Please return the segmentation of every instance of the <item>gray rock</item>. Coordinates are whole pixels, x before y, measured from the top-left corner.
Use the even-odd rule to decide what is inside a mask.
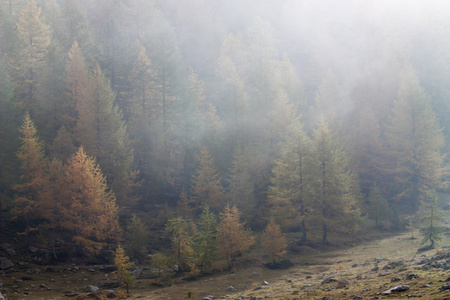
[[[253,271],[252,276],[259,276],[259,273],[258,272],[254,272]]]
[[[28,249],[31,253],[36,253],[38,250],[38,248],[30,246]]]
[[[133,272],[132,270],[131,274],[136,276],[137,277],[141,276],[143,273],[143,269],[142,267],[140,268],[136,268]]]
[[[321,282],[321,284],[327,284],[332,282],[336,282],[337,280],[331,277],[327,277],[326,279]]]
[[[406,291],[410,289],[410,286],[408,285],[399,285],[401,286],[396,286],[381,293],[381,295],[389,295],[389,294],[401,292]]]
[[[354,268],[358,267],[358,264],[354,264],[353,263],[352,268]]]
[[[262,285],[268,285],[270,284],[266,281],[264,281],[263,280]]]
[[[7,300],[7,299],[0,291],[0,300]]]
[[[0,257],[0,269],[4,270],[10,268],[14,266],[14,263],[8,259],[4,257]]]
[[[65,295],[65,296],[69,297],[73,297],[79,295],[72,290],[70,290],[66,292]]]
[[[95,292],[99,291],[99,288],[97,286],[89,285],[85,287],[84,288],[84,292],[91,293],[91,292]]]
[[[9,249],[15,249],[15,247],[8,243],[3,243],[2,245],[2,249],[4,250]]]
[[[448,283],[444,283],[440,288],[441,291],[450,291],[450,283],[446,282]]]
[[[232,286],[230,286],[225,290],[227,291],[234,292],[235,290],[236,289]]]
[[[4,249],[8,254],[9,256],[13,256],[17,255],[16,251],[15,250],[11,248],[6,248],[8,249]]]
[[[204,300],[212,300],[216,297],[214,297],[210,295],[207,296],[201,299]]]

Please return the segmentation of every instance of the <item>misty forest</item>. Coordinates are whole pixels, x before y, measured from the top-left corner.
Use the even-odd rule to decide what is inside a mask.
[[[354,245],[373,232],[393,233],[415,228],[424,248],[436,248],[442,235],[443,212],[448,201],[450,126],[450,7],[446,1],[350,1],[152,0],[0,0],[0,232],[5,258],[11,250],[31,257],[39,264],[57,265],[78,258],[89,264],[113,264],[124,288],[132,287],[132,265],[150,265],[152,279],[161,285],[175,277],[199,278],[204,274],[240,269],[252,257],[260,257],[270,267],[286,267],[299,246],[321,249]]]

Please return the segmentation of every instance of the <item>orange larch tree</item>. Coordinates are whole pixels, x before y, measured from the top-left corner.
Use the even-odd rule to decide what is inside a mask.
[[[77,244],[77,249],[79,254],[83,254],[83,248],[87,249],[89,253],[93,253],[108,240],[117,240],[120,238],[121,230],[118,223],[118,210],[114,193],[108,188],[105,177],[94,159],[86,154],[81,146],[68,162],[65,171],[65,178],[67,189],[67,202],[62,209],[62,213],[65,217],[65,221],[61,224],[62,228],[71,231],[73,235],[73,239]]]
[[[240,223],[240,214],[235,205],[231,208],[227,205],[224,211],[221,215],[217,231],[217,237],[219,252],[221,256],[226,258],[230,269],[233,267],[236,258],[239,254],[244,255],[245,253],[255,241],[255,237],[251,233],[250,229],[244,227],[245,223]]]
[[[17,155],[21,162],[21,170],[20,183],[13,186],[16,191],[14,214],[18,217],[23,217],[25,222],[25,231],[21,234],[25,234],[25,244],[28,248],[28,243],[29,233],[34,230],[30,223],[33,215],[43,197],[43,193],[47,175],[47,159],[44,152],[44,144],[38,137],[36,128],[28,113],[24,117],[23,125],[20,130],[21,136],[20,138],[22,143]]]
[[[275,223],[274,219],[271,219],[270,223],[267,226],[262,236],[262,243],[266,252],[271,255],[272,259],[272,263],[275,263],[278,259],[280,257],[286,254],[287,243],[282,233],[279,225]]]

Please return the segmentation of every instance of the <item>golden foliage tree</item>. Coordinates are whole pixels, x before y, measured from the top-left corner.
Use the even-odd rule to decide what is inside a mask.
[[[97,248],[101,246],[105,241],[119,239],[121,231],[118,222],[118,212],[115,195],[108,187],[104,176],[94,159],[88,156],[84,151],[81,146],[68,162],[65,171],[65,175],[67,199],[62,212],[65,218],[61,225],[65,229],[73,233],[73,239],[81,250],[80,253],[83,253],[82,249],[85,248],[91,253],[95,253]]]
[[[115,274],[119,277],[120,281],[126,285],[127,294],[129,294],[129,287],[133,285],[135,281],[135,276],[131,274],[130,269],[133,265],[134,264],[129,261],[129,258],[125,253],[124,249],[119,244],[117,248],[116,248],[114,260],[114,265],[118,268],[115,272]]]
[[[21,170],[20,183],[15,185],[14,188],[17,192],[15,200],[16,206],[14,210],[15,214],[24,218],[25,222],[25,230],[23,233],[25,236],[25,243],[28,247],[29,232],[36,230],[30,224],[31,219],[35,213],[37,208],[44,197],[44,188],[47,176],[47,159],[44,152],[44,144],[38,137],[36,128],[28,113],[25,114],[22,126],[20,130],[21,136],[21,145],[17,154],[18,157],[21,162]]]
[[[192,196],[198,207],[203,207],[206,203],[212,210],[219,210],[222,206],[222,202],[224,194],[220,176],[216,168],[215,168],[213,159],[210,153],[206,147],[203,147],[197,157],[199,164],[196,170],[196,173],[192,180]]]
[[[231,208],[227,205],[224,211],[221,215],[217,231],[217,239],[220,256],[225,257],[227,260],[230,270],[234,265],[236,258],[239,254],[244,255],[247,250],[249,250],[250,246],[254,244],[255,238],[252,234],[250,229],[244,227],[245,223],[240,223],[240,213],[235,205]]]
[[[274,219],[271,219],[270,223],[267,226],[262,236],[262,243],[266,252],[271,255],[272,259],[272,263],[277,262],[278,258],[286,254],[287,243],[282,233],[279,225],[275,223]]]
[[[37,6],[36,1],[30,0],[23,7],[18,16],[17,27],[19,40],[21,44],[21,48],[16,59],[16,67],[20,80],[17,81],[24,84],[18,88],[26,100],[30,104],[35,100],[38,75],[44,65],[47,48],[50,42],[50,32],[48,26],[43,23],[41,15],[41,8]]]

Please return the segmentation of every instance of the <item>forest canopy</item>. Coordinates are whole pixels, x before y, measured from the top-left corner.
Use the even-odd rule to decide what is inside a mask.
[[[52,246],[58,238],[70,236],[80,253],[97,251],[104,244],[130,239],[125,224],[139,220],[140,232],[156,228],[179,234],[173,241],[188,240],[189,251],[178,253],[180,269],[195,269],[194,252],[203,253],[199,267],[203,271],[211,262],[215,229],[200,227],[201,244],[196,244],[194,220],[206,213],[206,220],[225,220],[249,236],[249,245],[238,245],[223,256],[231,262],[254,242],[249,228],[262,232],[270,220],[272,234],[281,239],[281,231],[298,231],[302,241],[316,239],[328,245],[331,235],[344,234],[354,237],[368,218],[374,219],[377,227],[404,228],[404,215],[417,213],[421,207],[448,189],[450,130],[450,10],[446,1],[277,1],[255,1],[41,0],[2,0],[0,4],[0,197],[2,220],[13,220],[13,229],[1,226],[2,232],[14,231],[26,236],[26,244],[37,233],[49,233]],[[218,230],[224,240],[224,223],[219,223]],[[147,244],[134,251],[142,256]]]

